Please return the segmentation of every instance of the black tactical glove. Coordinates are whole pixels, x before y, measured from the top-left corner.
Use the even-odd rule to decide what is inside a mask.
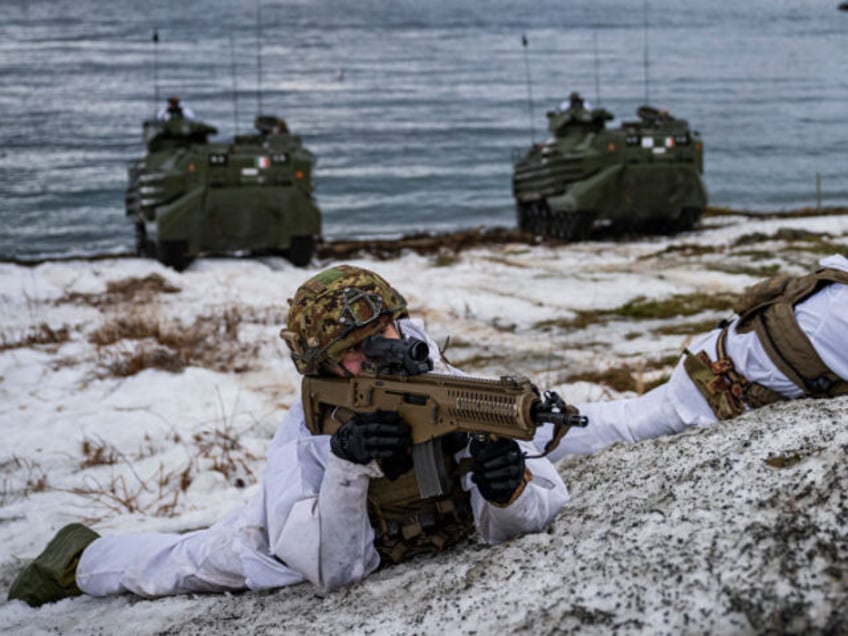
[[[525,457],[516,441],[504,437],[494,440],[481,441],[477,439],[472,439],[469,449],[472,459],[472,481],[477,485],[482,496],[491,503],[502,505],[509,503],[525,484]]]
[[[413,466],[410,452],[411,438],[409,427],[395,411],[377,411],[372,413],[356,414],[331,437],[331,450],[337,457],[359,464],[366,464],[373,459],[379,460],[380,467],[388,479],[395,479]]]

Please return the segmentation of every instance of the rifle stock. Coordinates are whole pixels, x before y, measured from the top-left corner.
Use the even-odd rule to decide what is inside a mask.
[[[439,445],[443,436],[453,432],[463,432],[531,441],[538,426],[550,422],[554,424],[556,434],[545,450],[545,454],[552,450],[571,426],[586,426],[586,418],[580,416],[554,393],[546,393],[544,400],[528,378],[521,376],[503,376],[498,379],[491,379],[431,373],[412,375],[380,375],[363,373],[353,378],[319,377],[304,376],[302,383],[302,397],[307,425],[313,433],[332,435],[356,413],[366,413],[380,410],[395,411],[410,426],[413,445],[413,460],[421,498],[443,494],[447,489],[447,477]]]

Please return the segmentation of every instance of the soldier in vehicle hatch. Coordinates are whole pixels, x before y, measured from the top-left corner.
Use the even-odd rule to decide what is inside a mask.
[[[182,120],[180,119],[193,120],[195,117],[194,113],[189,107],[185,106],[178,96],[169,97],[165,106],[163,106],[157,114],[157,120],[161,121]]]
[[[533,443],[487,437],[470,439],[465,433],[453,433],[441,444],[447,460],[469,466],[468,472],[452,471],[450,490],[440,498],[422,499],[404,478],[412,475],[410,427],[393,411],[379,411],[351,416],[333,435],[313,434],[308,426],[301,400],[289,409],[270,446],[259,492],[251,502],[208,529],[183,534],[149,533],[103,537],[80,523],[62,528],[39,557],[18,575],[8,595],[34,606],[82,593],[99,596],[129,592],[148,597],[185,593],[274,588],[307,580],[327,591],[359,581],[376,570],[380,564],[440,551],[464,540],[476,530],[485,542],[495,544],[519,535],[542,530],[560,512],[569,495],[554,465],[537,455]],[[443,360],[419,321],[408,318],[405,299],[377,273],[343,264],[320,273],[301,285],[290,305],[286,328],[281,332],[299,372],[305,376],[356,376],[371,361],[363,351],[366,341],[380,334],[387,340],[413,337],[429,344],[430,365],[443,374],[462,375]],[[387,502],[404,513],[395,517],[379,506]]]
[[[561,102],[559,106],[559,111],[566,111],[571,110],[576,112],[583,111],[591,111],[591,105],[588,101],[584,100],[578,92],[571,92],[568,99]]]
[[[679,432],[691,427],[704,426],[739,415],[750,409],[783,400],[809,397],[822,398],[848,395],[848,258],[838,254],[821,259],[819,271],[802,277],[778,276],[749,288],[734,308],[737,316],[694,342],[686,351],[667,382],[636,398],[577,405],[581,414],[588,417],[587,427],[570,429],[561,443],[549,456],[554,461],[567,454],[590,454],[618,441],[633,442]],[[550,432],[541,427],[537,432],[537,445],[541,448]]]

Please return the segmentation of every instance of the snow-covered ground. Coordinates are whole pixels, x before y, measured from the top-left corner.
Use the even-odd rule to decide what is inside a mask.
[[[182,531],[208,525],[253,495],[268,440],[299,389],[299,379],[278,336],[288,299],[305,278],[332,263],[297,269],[281,259],[200,259],[181,275],[147,259],[122,259],[0,266],[0,588],[0,633],[228,634],[233,633],[648,633],[653,634],[848,633],[848,399],[780,404],[710,428],[629,446],[616,445],[593,456],[567,458],[558,465],[573,498],[547,531],[491,548],[473,541],[439,556],[381,570],[360,584],[325,596],[307,584],[261,593],[156,599],[79,597],[37,609],[4,598],[15,573],[66,523],[83,520],[102,534],[142,531]],[[409,253],[385,262],[364,256],[349,262],[377,270],[400,289],[455,365],[477,376],[520,373],[576,402],[629,396],[662,380],[689,338],[730,313],[707,299],[726,298],[771,272],[805,272],[825,253],[848,250],[848,216],[793,218],[710,217],[699,231],[675,237],[551,246],[508,245],[426,256]],[[695,311],[678,316],[641,299],[686,301]]]

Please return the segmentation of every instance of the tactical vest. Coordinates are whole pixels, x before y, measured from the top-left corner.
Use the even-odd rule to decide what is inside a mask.
[[[453,458],[452,453],[442,449],[441,438],[437,443],[445,464],[445,472],[450,478],[450,485],[446,494],[425,499],[421,498],[415,471],[411,469],[394,480],[383,477],[370,480],[367,497],[367,505],[370,522],[376,533],[374,545],[381,557],[382,563],[397,563],[421,554],[435,554],[468,538],[474,531],[474,522],[469,493],[462,489],[460,479],[462,471]],[[312,429],[313,423],[307,421],[307,426],[312,434],[326,434]]]
[[[432,554],[437,553],[468,538],[474,532],[474,521],[469,494],[460,487],[460,468],[449,454],[444,453],[446,468],[451,478],[451,486],[446,494],[425,499],[421,498],[415,471],[411,469],[393,481],[386,478],[371,479],[368,492],[368,510],[370,521],[376,532],[375,547],[385,563],[397,563],[421,554]]]
[[[834,397],[848,394],[848,381],[841,378],[826,366],[799,325],[795,316],[794,306],[832,283],[848,284],[848,272],[823,267],[814,273],[798,277],[780,275],[759,283],[747,289],[732,309],[740,316],[735,328],[738,333],[755,333],[772,363],[810,398]],[[748,408],[755,408],[787,398],[764,386],[750,381],[736,371],[732,359],[727,355],[726,344],[729,325],[725,325],[717,341],[717,356],[714,363],[704,351],[694,354],[685,350],[684,368],[719,419],[727,419],[740,414]]]

